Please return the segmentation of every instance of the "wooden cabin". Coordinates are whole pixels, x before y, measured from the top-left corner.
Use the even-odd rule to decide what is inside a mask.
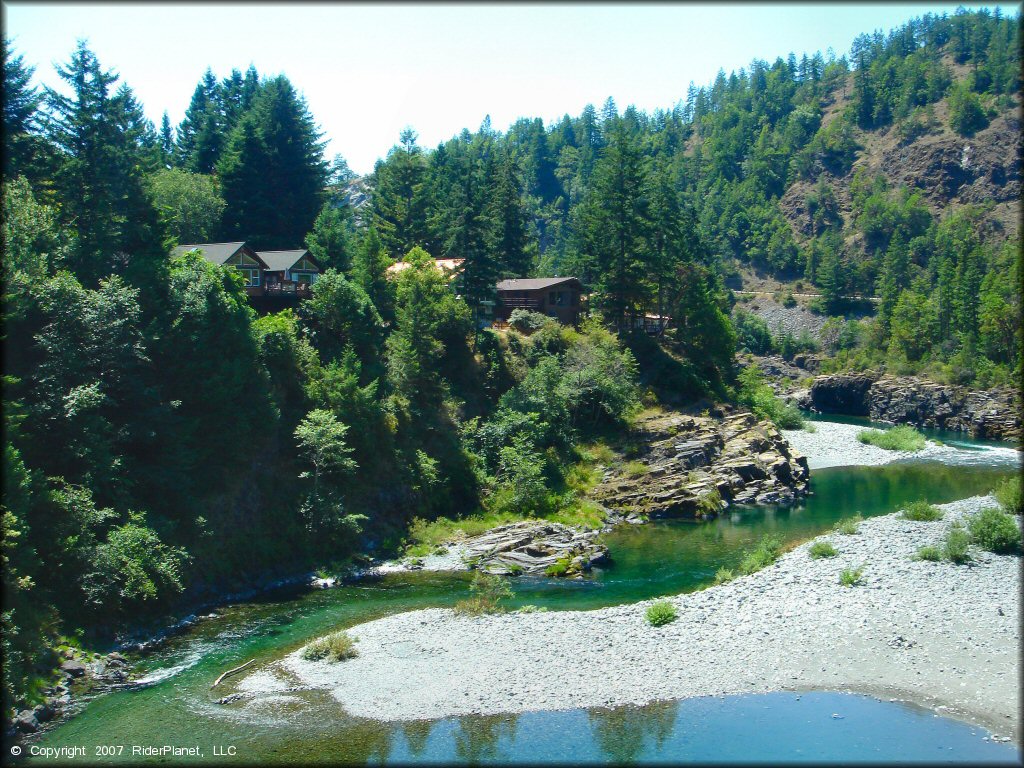
[[[258,257],[267,265],[264,273],[265,295],[304,298],[309,296],[313,285],[319,277],[321,270],[319,263],[304,249],[261,251],[257,252]]]
[[[264,296],[264,276],[268,267],[261,257],[243,242],[224,243],[183,244],[172,249],[172,256],[180,256],[187,252],[198,249],[205,260],[222,267],[232,267],[245,277],[246,291],[249,296]]]
[[[552,278],[527,278],[503,280],[496,285],[497,301],[494,312],[495,319],[507,321],[514,309],[524,309],[542,313],[564,324],[573,325],[577,323],[582,307],[583,286],[576,277],[554,277]]]

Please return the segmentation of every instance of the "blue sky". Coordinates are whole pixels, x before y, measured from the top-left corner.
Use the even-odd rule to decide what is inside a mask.
[[[417,131],[421,145],[431,147],[466,128],[476,129],[488,113],[495,129],[503,131],[519,116],[542,117],[546,123],[568,113],[576,116],[588,102],[598,107],[611,95],[621,110],[631,104],[643,110],[668,108],[684,97],[689,83],[708,84],[721,66],[727,73],[752,61],[833,48],[837,56],[847,52],[856,34],[893,27],[925,12],[953,12],[959,3],[878,4],[677,4],[621,5],[599,4],[439,4],[435,5],[319,3],[297,4],[126,4],[3,2],[4,30],[28,63],[37,67],[36,80],[56,87],[53,64],[67,61],[77,39],[85,37],[105,68],[115,69],[133,89],[156,124],[166,108],[174,125],[181,120],[195,86],[208,65],[219,78],[253,63],[262,75],[284,73],[304,95],[329,144],[327,154],[342,153],[357,173],[369,173],[376,159],[385,155],[406,125]],[[1017,13],[1019,5],[999,5],[1005,14]]]

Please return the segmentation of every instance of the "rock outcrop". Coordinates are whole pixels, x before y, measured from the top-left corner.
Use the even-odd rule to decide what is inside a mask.
[[[461,542],[464,560],[480,570],[497,574],[543,574],[552,569],[557,572],[550,575],[575,575],[590,570],[592,564],[603,562],[608,557],[607,548],[596,540],[600,531],[583,531],[558,523],[542,521],[523,521],[494,528],[481,535],[466,539]]]
[[[914,377],[894,377],[871,374],[835,374],[817,377],[809,390],[792,394],[799,406],[824,413],[866,416],[876,421],[966,432],[975,438],[1014,441],[1019,441],[1021,433],[1020,398],[1016,391],[1008,387],[984,391],[939,384]]]
[[[770,421],[759,422],[753,414],[745,412],[727,416],[721,420],[677,413],[661,414],[641,420],[635,427],[640,442],[639,461],[627,466],[626,471],[610,472],[592,494],[593,498],[612,509],[658,517],[668,516],[699,517],[715,516],[728,502],[765,504],[788,503],[806,491],[809,474],[806,459],[794,451]]]

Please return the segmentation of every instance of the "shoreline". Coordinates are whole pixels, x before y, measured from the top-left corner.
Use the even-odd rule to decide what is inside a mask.
[[[248,699],[280,695],[289,685],[326,690],[352,715],[382,720],[407,720],[465,715],[645,704],[656,700],[802,689],[848,691],[908,700],[984,726],[996,736],[1019,738],[1020,558],[975,551],[975,563],[969,566],[911,560],[918,546],[938,543],[952,521],[992,503],[991,497],[976,497],[944,505],[945,519],[937,522],[908,522],[895,513],[862,521],[859,535],[824,534],[839,549],[838,557],[814,560],[806,554],[811,542],[799,545],[764,570],[726,584],[668,598],[680,614],[676,621],[658,629],[645,624],[644,611],[654,600],[595,610],[461,617],[449,609],[426,609],[394,615],[353,627],[360,656],[342,663],[304,661],[299,650],[240,680],[237,689]],[[840,587],[839,571],[864,564],[864,585]]]

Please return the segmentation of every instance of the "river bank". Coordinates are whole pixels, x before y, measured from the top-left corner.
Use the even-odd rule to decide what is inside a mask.
[[[933,523],[909,522],[893,514],[861,522],[858,536],[825,535],[840,552],[836,558],[811,560],[803,543],[767,569],[724,585],[670,598],[680,615],[675,622],[657,629],[646,624],[643,613],[651,601],[593,611],[518,614],[466,617],[442,608],[398,614],[354,627],[359,657],[340,664],[304,661],[299,650],[240,681],[238,691],[257,698],[287,696],[286,688],[316,688],[328,691],[352,715],[388,720],[406,720],[456,715],[640,704],[661,699],[792,689],[853,690],[919,701],[984,725],[998,735],[1019,736],[1018,671],[1020,645],[1019,558],[978,552],[970,567],[912,560],[919,546],[938,544],[950,523],[993,502],[986,496],[943,505],[945,520]],[[841,587],[838,573],[851,566],[864,568],[862,586]]]

